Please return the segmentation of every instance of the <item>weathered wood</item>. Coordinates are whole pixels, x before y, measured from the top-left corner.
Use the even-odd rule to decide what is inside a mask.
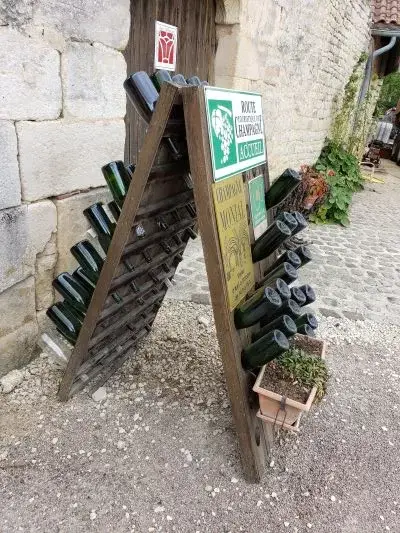
[[[211,186],[213,182],[204,96],[204,89],[186,88],[182,90],[183,97],[190,165],[194,186],[194,193],[200,231],[202,239],[205,260],[219,344],[233,416],[239,443],[245,476],[249,481],[259,481],[263,473],[268,452],[268,447],[260,422],[256,417],[250,403],[252,396],[249,375],[244,372],[241,363],[242,341],[234,325],[233,314],[229,311],[226,284],[216,222]]]
[[[129,190],[103,267],[74,349],[69,361],[59,389],[59,398],[64,402],[68,399],[71,387],[79,366],[88,356],[88,348],[90,340],[96,327],[97,321],[107,299],[111,282],[118,266],[125,246],[131,232],[132,225],[139,207],[158,149],[166,127],[171,110],[179,89],[174,85],[168,84],[163,90],[148,129],[145,146],[141,150]]]

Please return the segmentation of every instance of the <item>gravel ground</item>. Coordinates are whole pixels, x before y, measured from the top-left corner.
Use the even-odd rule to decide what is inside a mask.
[[[229,406],[226,394],[210,306],[168,300],[162,308],[146,345],[108,382],[104,401],[96,402],[83,391],[65,405],[54,399],[60,372],[43,356],[26,367],[24,382],[10,394],[0,396],[0,532],[140,532],[260,532],[377,533],[381,531],[400,532],[399,485],[400,458],[398,452],[400,434],[398,421],[400,328],[396,326],[328,317],[321,322],[320,336],[329,342],[328,355],[331,373],[328,395],[302,422],[302,432],[297,436],[277,435],[272,461],[261,484],[248,484],[243,480]]]

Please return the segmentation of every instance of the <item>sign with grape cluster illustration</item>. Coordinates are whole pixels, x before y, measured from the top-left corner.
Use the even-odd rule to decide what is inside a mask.
[[[266,153],[264,137],[264,128],[261,95],[257,93],[243,92],[210,87],[206,87],[205,92],[207,119],[213,171],[213,177],[216,182],[262,164],[266,161]]]

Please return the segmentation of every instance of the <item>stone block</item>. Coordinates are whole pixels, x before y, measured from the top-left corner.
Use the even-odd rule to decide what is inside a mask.
[[[35,286],[34,277],[31,276],[25,280],[12,286],[0,294],[0,337],[7,335],[23,325],[36,319],[35,298]]]
[[[111,200],[111,195],[108,189],[103,187],[85,193],[73,195],[63,199],[55,199],[57,211],[57,241],[58,259],[56,267],[57,274],[64,271],[70,271],[75,268],[77,264],[70,252],[70,248],[77,242],[85,237],[86,232],[90,226],[83,214],[83,210],[90,205],[96,202],[107,202]]]
[[[60,57],[58,52],[43,42],[35,39],[31,39],[10,27],[0,27],[0,47],[1,51],[0,58],[0,92],[1,96],[0,119],[25,120],[47,120],[57,118],[60,114],[62,100],[60,70]]]
[[[126,98],[123,83],[126,77],[126,63],[122,53],[99,44],[80,43],[72,42],[67,47],[62,57],[62,69],[64,113],[64,117],[69,117],[81,119],[88,118],[124,118],[126,107]]]
[[[43,251],[47,243],[56,229],[56,209],[52,201],[43,201],[28,205],[23,205],[18,207],[0,211],[0,251],[0,292],[34,274],[35,270],[35,262],[37,254]]]
[[[17,132],[19,143],[22,195],[23,200],[32,201],[51,196],[55,196],[77,190],[81,190],[104,185],[104,180],[100,167],[112,160],[123,158],[125,137],[125,125],[123,120],[80,122],[70,122],[61,120],[45,122],[21,122],[17,124]],[[31,155],[37,153],[37,158]]]
[[[35,292],[36,310],[38,311],[47,309],[54,302],[54,291],[52,284],[55,274],[55,267],[57,260],[56,245],[56,233],[53,233],[51,239],[46,245],[43,251],[37,255],[35,270]]]
[[[0,338],[0,377],[6,374],[16,368],[20,368],[28,363],[39,353],[37,345],[38,327],[36,320],[34,320],[24,325],[7,335]]]
[[[99,42],[111,47],[121,50],[125,48],[129,37],[130,17],[130,0],[118,0],[118,2],[111,2],[107,0],[85,0],[60,2],[56,0],[41,0],[37,5],[33,18],[33,24],[44,29],[54,28],[63,34],[65,38],[71,38],[76,41],[82,41]]]
[[[18,161],[17,156],[18,152],[16,131],[13,123],[6,121],[0,121],[0,152],[2,155],[2,163],[0,169],[0,210],[3,209],[16,206],[21,203],[21,196]]]

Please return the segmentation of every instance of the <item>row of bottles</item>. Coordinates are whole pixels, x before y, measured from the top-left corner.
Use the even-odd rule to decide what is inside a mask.
[[[311,286],[307,284],[297,287],[290,287],[298,278],[298,270],[312,260],[312,254],[307,246],[299,246],[293,250],[285,250],[264,273],[263,278],[259,281],[257,290],[250,298],[234,311],[234,321],[237,329],[247,328],[259,323],[259,330],[252,333],[251,342],[242,352],[242,364],[247,371],[261,366],[276,358],[289,349],[289,339],[297,333],[314,337],[318,324],[315,315],[309,312],[304,312],[304,307],[315,301],[315,293]],[[300,212],[281,212],[263,234],[252,245],[252,258],[254,263],[265,259],[282,247],[287,240],[307,227],[307,221]],[[294,170],[288,168],[274,182],[265,195],[266,209],[276,208],[299,184],[302,176]]]

